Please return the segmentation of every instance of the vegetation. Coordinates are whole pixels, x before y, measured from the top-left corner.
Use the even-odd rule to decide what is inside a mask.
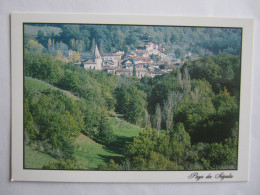
[[[240,30],[223,28],[169,27],[150,26],[92,25],[40,25],[34,26],[27,24],[25,34],[24,70],[25,78],[24,94],[25,168],[64,169],[134,170],[196,170],[237,169],[237,159],[239,112],[240,74],[240,43],[241,39]],[[92,53],[96,42],[105,53],[120,50],[129,51],[140,47],[149,41],[153,41],[165,46],[166,53],[174,52],[174,58],[187,58],[187,52],[191,51],[197,55],[197,59],[185,59],[185,64],[179,68],[173,68],[172,72],[151,78],[145,77],[139,80],[136,76],[130,77],[118,76],[100,71],[86,70],[75,63],[87,52]],[[70,49],[74,52],[71,57],[68,53]],[[153,56],[154,60],[159,60],[158,56]]]
[[[127,52],[137,48],[144,43],[151,42],[159,43],[165,46],[167,53],[174,53],[176,58],[186,58],[185,53],[191,52],[201,56],[217,55],[223,53],[228,53],[234,55],[240,55],[241,39],[241,30],[237,29],[221,28],[209,28],[187,27],[177,27],[143,26],[106,25],[74,25],[40,24],[36,26],[35,25],[25,24],[26,40],[33,39],[39,42],[42,46],[46,48],[46,52],[56,55],[55,50],[63,55],[67,55],[68,49],[71,49],[78,52],[89,52],[93,53],[96,44],[102,49],[101,53],[106,52],[114,52],[119,50]]]
[[[26,156],[25,161],[25,165],[24,163],[25,168],[35,168],[40,169],[46,164],[50,162],[54,162],[55,160],[56,159],[52,157],[47,154],[31,148],[32,147],[26,146],[25,147],[25,152]]]

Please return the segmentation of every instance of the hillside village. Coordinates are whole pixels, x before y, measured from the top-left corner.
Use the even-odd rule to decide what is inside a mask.
[[[154,78],[157,75],[161,75],[165,73],[171,72],[173,67],[183,65],[184,62],[180,60],[175,62],[173,62],[166,57],[168,56],[164,53],[164,49],[157,44],[151,43],[153,42],[148,42],[147,44],[134,50],[127,53],[123,51],[119,51],[114,53],[105,53],[102,57],[99,51],[97,44],[95,48],[94,56],[78,62],[75,64],[81,64],[82,67],[86,69],[98,70],[102,70],[108,73],[112,73],[118,75],[133,76],[134,73],[139,79],[145,76]],[[190,52],[187,56],[191,56]]]
[[[53,25],[31,24],[25,25],[24,42],[24,102],[23,106],[24,120],[23,142],[24,168],[28,169],[97,170],[137,171],[218,170],[237,170],[239,121],[241,58],[241,29],[182,27],[94,25],[57,24]]]

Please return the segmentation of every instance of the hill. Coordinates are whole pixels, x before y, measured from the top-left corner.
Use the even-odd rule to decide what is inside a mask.
[[[25,87],[28,88],[39,90],[41,91],[44,90],[48,89],[57,90],[61,91],[69,97],[74,99],[78,99],[74,94],[68,91],[64,90],[63,90],[52,85],[47,83],[44,81],[39,80],[34,78],[29,77],[25,77]]]

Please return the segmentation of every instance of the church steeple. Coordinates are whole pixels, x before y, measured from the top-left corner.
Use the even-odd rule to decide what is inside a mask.
[[[95,54],[95,58],[101,58],[101,56],[98,49],[97,45],[96,43],[95,51],[94,56]]]
[[[96,43],[95,52],[94,54],[95,56],[96,69],[98,70],[102,70],[102,58],[100,54]]]

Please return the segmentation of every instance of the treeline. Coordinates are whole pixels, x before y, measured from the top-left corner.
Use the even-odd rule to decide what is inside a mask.
[[[55,48],[62,53],[66,52],[70,49],[79,52],[89,52],[93,53],[96,43],[100,49],[101,54],[104,52],[115,52],[119,50],[127,52],[138,48],[148,42],[154,42],[166,48],[166,53],[175,53],[177,58],[185,57],[188,52],[191,52],[200,56],[210,55],[213,54],[228,53],[239,56],[241,48],[241,29],[223,28],[186,27],[172,27],[150,26],[109,25],[65,25],[59,24],[61,25],[45,25],[45,28],[60,27],[61,31],[58,35],[53,33],[48,35],[41,30],[39,30],[37,36],[33,36],[29,34],[25,36],[25,40],[33,39],[43,46],[48,51],[53,54],[50,48]]]

